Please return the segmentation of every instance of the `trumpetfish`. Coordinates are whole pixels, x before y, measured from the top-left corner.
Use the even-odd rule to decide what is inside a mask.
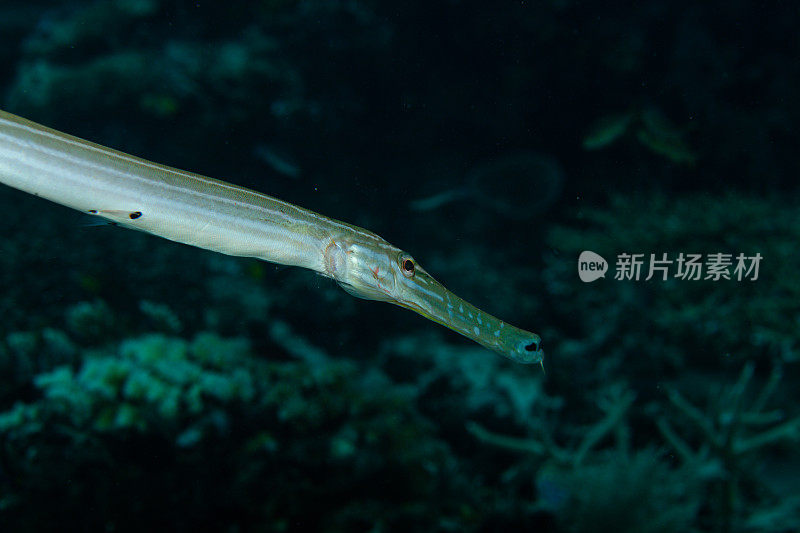
[[[334,280],[351,295],[365,299],[388,302],[411,310],[473,340],[487,348],[520,363],[542,363],[543,353],[540,336],[511,325],[480,310],[449,291],[418,264],[410,254],[394,246],[373,232],[319,214],[273,197],[219,180],[158,164],[57,131],[0,110],[0,183],[126,227],[150,233],[167,239],[234,256],[254,257],[265,261],[308,268]]]

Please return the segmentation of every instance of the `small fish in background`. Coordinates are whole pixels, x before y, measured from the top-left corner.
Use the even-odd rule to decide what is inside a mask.
[[[449,189],[433,195],[409,202],[409,208],[414,211],[423,212],[435,210],[456,202],[468,201],[492,210],[505,217],[522,220],[542,214],[559,196],[562,190],[564,175],[562,167],[553,156],[530,151],[523,151],[504,154],[477,164],[468,172],[463,186]]]
[[[693,166],[697,160],[697,156],[691,148],[685,138],[685,132],[671,122],[661,110],[654,106],[650,105],[640,109],[632,109],[624,113],[613,113],[604,116],[595,121],[584,138],[582,144],[584,149],[591,151],[603,149],[608,147],[627,135],[630,131],[635,130],[633,137],[644,147],[653,153],[666,158],[674,163]]]
[[[293,161],[291,156],[279,148],[271,145],[259,144],[254,149],[254,154],[256,158],[265,163],[275,172],[293,179],[298,179],[302,174],[302,169]]]
[[[604,148],[612,144],[626,133],[630,125],[634,118],[634,113],[630,112],[624,113],[616,113],[603,116],[594,123],[585,137],[582,144],[584,149],[589,150],[596,150]]]

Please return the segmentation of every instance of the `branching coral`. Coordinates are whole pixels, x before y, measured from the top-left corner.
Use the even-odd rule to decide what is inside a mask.
[[[758,468],[753,468],[752,464],[757,457],[762,457],[765,449],[783,444],[797,445],[800,441],[800,416],[788,419],[782,410],[768,407],[779,385],[782,373],[780,365],[776,365],[760,391],[753,392],[754,364],[746,364],[734,384],[710,395],[710,407],[706,410],[699,409],[675,389],[669,389],[667,395],[670,403],[688,427],[688,437],[682,437],[665,415],[657,417],[657,427],[687,467],[714,474],[716,488],[714,501],[717,507],[714,526],[717,531],[727,532],[742,529],[733,525],[741,523],[747,518],[754,522],[764,521],[767,515],[763,508],[757,509],[748,503],[756,489],[764,500],[776,499],[785,495],[770,494]],[[775,506],[781,513],[773,512],[772,530],[789,530],[788,523],[800,524],[800,509],[797,504],[789,505],[784,504]],[[755,508],[759,517],[757,521],[752,515]],[[694,447],[689,441],[697,442]]]
[[[696,495],[699,478],[688,469],[675,469],[663,460],[661,453],[651,448],[631,451],[628,415],[636,395],[621,383],[609,387],[597,397],[597,405],[603,414],[592,426],[569,432],[579,436],[572,445],[560,445],[548,429],[548,422],[543,418],[535,428],[536,438],[517,438],[491,432],[473,422],[468,425],[469,432],[483,442],[509,451],[525,453],[536,457],[536,509],[554,514],[565,530],[575,532],[621,531],[626,532],[689,532],[699,505]],[[610,436],[615,444],[611,449],[607,446]]]
[[[596,453],[583,467],[568,469],[547,465],[537,475],[538,504],[541,509],[555,513],[564,531],[579,533],[615,532],[624,533],[686,533],[692,531],[700,502],[697,497],[699,483],[696,475],[689,470],[672,468],[657,449],[645,448],[628,453],[618,450]]]
[[[518,438],[506,436],[491,432],[474,422],[468,422],[467,430],[483,442],[513,451],[530,453],[573,468],[578,468],[583,464],[589,453],[596,449],[609,435],[615,435],[619,448],[628,449],[628,433],[626,416],[635,398],[635,394],[620,383],[609,387],[598,396],[597,405],[603,413],[602,417],[589,427],[575,433],[581,436],[577,443],[570,446],[559,445],[554,437],[548,430],[548,426],[543,419],[533,428],[539,435],[533,438]]]

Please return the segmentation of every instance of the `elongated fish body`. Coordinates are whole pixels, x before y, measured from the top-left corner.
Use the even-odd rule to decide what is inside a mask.
[[[542,358],[541,343],[538,335],[513,327],[477,309],[448,291],[415,262],[411,256],[371,232],[246,188],[158,164],[64,134],[0,110],[0,182],[23,191],[113,222],[175,241],[231,255],[253,257],[271,262],[308,268],[334,279],[348,292],[359,297],[389,302],[415,311],[466,336],[503,355],[524,363],[540,363]]]

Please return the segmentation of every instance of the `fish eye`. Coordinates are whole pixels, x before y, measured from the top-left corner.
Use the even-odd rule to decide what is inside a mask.
[[[400,269],[405,277],[410,278],[414,276],[415,270],[415,264],[413,259],[409,256],[405,255],[400,255],[399,261]]]

